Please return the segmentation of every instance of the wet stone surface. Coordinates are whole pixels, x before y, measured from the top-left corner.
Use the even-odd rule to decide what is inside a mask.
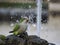
[[[48,43],[48,41],[39,37],[35,35],[28,35],[27,32],[25,32],[17,36],[13,35],[9,35],[4,39],[6,40],[1,40],[0,38],[0,45],[53,45],[53,43]]]

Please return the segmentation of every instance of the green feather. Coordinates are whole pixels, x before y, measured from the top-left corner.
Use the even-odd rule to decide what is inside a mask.
[[[13,30],[14,31],[16,31],[21,27],[17,24],[16,24]]]
[[[18,35],[18,32],[16,31],[12,33],[15,35]]]
[[[21,26],[17,23],[14,28],[13,30],[13,34],[16,35],[18,35],[18,31],[17,31],[20,27]],[[22,23],[24,19],[22,17],[20,20],[20,23]]]
[[[20,23],[22,23],[24,19],[22,17],[20,20]]]

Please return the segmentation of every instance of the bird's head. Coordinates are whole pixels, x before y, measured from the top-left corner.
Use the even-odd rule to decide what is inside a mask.
[[[21,18],[20,22],[23,22],[28,23],[29,19],[26,17],[22,17],[24,18]]]

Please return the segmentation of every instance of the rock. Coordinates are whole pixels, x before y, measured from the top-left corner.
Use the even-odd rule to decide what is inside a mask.
[[[25,32],[21,34],[20,33],[19,37],[24,39],[24,40],[28,39],[28,35],[27,32]]]
[[[25,45],[27,45],[28,36],[27,32],[23,32],[25,33],[20,34],[19,37],[24,39],[25,41]]]
[[[5,42],[4,41],[0,39],[0,45],[5,45]]]
[[[46,40],[42,39],[41,38],[36,36],[37,35],[32,35],[30,36],[29,37],[27,43],[27,45],[48,45],[48,42]]]
[[[35,36],[37,35],[32,35],[28,36],[27,32],[25,32],[21,34],[16,36],[14,35],[10,35],[5,38],[5,43],[1,38],[0,41],[0,45],[56,45],[52,43],[47,43],[49,42],[45,40],[40,38],[41,37]]]
[[[49,45],[56,45],[53,43],[49,43]]]
[[[14,35],[9,35],[11,36],[7,36],[5,43],[6,41],[6,45],[24,45],[25,44],[25,40],[23,40],[23,39],[19,37]]]

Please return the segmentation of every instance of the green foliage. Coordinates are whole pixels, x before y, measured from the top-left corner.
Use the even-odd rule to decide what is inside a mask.
[[[48,3],[44,3],[43,1],[42,5],[42,9],[48,9]]]
[[[30,4],[31,8],[33,8],[37,7],[36,3],[12,3],[4,2],[0,2],[0,7],[4,7],[5,8],[9,7],[16,8],[24,8],[28,9]],[[44,9],[48,9],[48,3],[43,2],[42,5],[43,10]]]
[[[4,2],[0,2],[0,7],[6,7],[4,8],[9,7],[21,8],[29,8],[29,6],[30,4],[32,8],[36,7],[36,4],[34,3],[12,3]]]
[[[0,35],[0,38],[1,40],[5,40],[6,37],[4,35]]]

